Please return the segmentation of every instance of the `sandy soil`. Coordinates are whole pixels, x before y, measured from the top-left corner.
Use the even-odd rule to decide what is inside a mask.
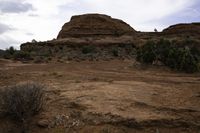
[[[30,132],[37,133],[71,133],[75,132],[82,133],[152,133],[173,133],[177,132],[184,133],[200,133],[200,74],[187,74],[174,72],[163,67],[153,66],[141,66],[134,62],[129,60],[121,61],[116,60],[108,61],[88,62],[90,61],[78,62],[55,63],[43,64],[23,64],[19,62],[15,62],[4,60],[0,60],[0,83],[1,87],[12,85],[22,82],[33,81],[45,84],[47,87],[46,94],[47,92],[48,101],[47,105],[42,113],[35,117],[30,128]],[[2,118],[0,125],[0,132],[10,129],[12,133],[11,124],[7,124],[6,120]],[[48,128],[41,128],[37,126],[37,122],[43,120],[48,121]]]

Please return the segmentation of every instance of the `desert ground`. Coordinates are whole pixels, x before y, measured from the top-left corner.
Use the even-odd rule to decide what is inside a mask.
[[[35,116],[30,127],[30,133],[200,133],[200,73],[190,74],[175,72],[163,66],[142,66],[135,61],[127,60],[97,61],[87,61],[77,62],[73,61],[61,63],[50,63],[42,64],[24,63],[7,60],[0,60],[0,83],[1,87],[9,86],[24,82],[38,82],[46,86],[46,90],[47,103],[44,109],[39,115]],[[0,133],[6,132],[17,133],[17,124],[13,124],[6,118],[1,118],[0,123]]]

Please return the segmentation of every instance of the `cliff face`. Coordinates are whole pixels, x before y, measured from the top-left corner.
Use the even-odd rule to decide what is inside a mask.
[[[57,39],[61,39],[71,37],[87,37],[106,36],[115,36],[128,35],[132,35],[137,32],[130,26],[121,20],[115,19],[110,17],[110,16],[98,14],[87,14],[85,15],[73,16],[70,21],[70,22],[64,24],[64,25],[62,28],[62,29],[58,35]]]

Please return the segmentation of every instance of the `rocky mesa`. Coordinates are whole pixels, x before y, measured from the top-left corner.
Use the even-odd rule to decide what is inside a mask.
[[[186,45],[194,45],[200,50],[200,37],[200,23],[183,24],[179,24],[171,26],[165,29],[161,32],[140,32],[135,30],[129,25],[123,21],[118,19],[113,18],[109,16],[101,14],[83,14],[85,15],[72,16],[71,20],[64,24],[56,39],[48,41],[42,42],[31,42],[25,43],[21,45],[21,51],[28,51],[31,55],[35,57],[40,56],[45,56],[67,60],[104,60],[109,60],[114,58],[123,59],[127,59],[134,58],[136,54],[136,48],[141,46],[150,40],[158,41],[161,39],[167,39],[176,42],[177,44],[191,40],[196,40],[191,43]]]
[[[134,29],[123,21],[118,19],[111,18],[110,16],[99,14],[87,14],[83,15],[73,16],[70,21],[70,22],[64,24],[64,25],[62,28],[62,29],[58,35],[57,39],[61,39],[71,37],[87,37],[106,36],[114,36],[131,35],[135,35],[133,34],[137,32]]]

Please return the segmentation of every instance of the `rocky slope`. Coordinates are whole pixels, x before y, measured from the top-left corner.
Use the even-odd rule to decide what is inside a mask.
[[[31,55],[36,56],[47,56],[63,58],[66,60],[77,59],[85,60],[90,59],[94,60],[120,58],[120,59],[133,58],[135,55],[136,48],[146,43],[146,41],[151,40],[157,41],[163,38],[173,41],[175,40],[178,45],[186,40],[187,45],[194,45],[200,50],[200,23],[182,24],[174,25],[167,28],[161,32],[140,32],[136,31],[130,26],[121,20],[113,18],[109,16],[100,14],[86,14],[84,15],[73,16],[69,22],[65,23],[58,35],[57,39],[52,40],[44,42],[37,42],[25,43],[21,45],[21,50],[31,53]]]
[[[101,38],[97,38],[95,39],[91,37],[89,38],[73,38],[61,39],[50,41],[44,42],[30,43],[22,44],[21,46],[21,50],[24,51],[30,51],[34,56],[38,56],[49,57],[58,58],[64,60],[110,60],[114,58],[124,59],[126,58],[130,59],[135,57],[135,45],[133,42],[134,39],[128,36],[124,36],[120,37],[116,37],[118,38],[111,37]]]

